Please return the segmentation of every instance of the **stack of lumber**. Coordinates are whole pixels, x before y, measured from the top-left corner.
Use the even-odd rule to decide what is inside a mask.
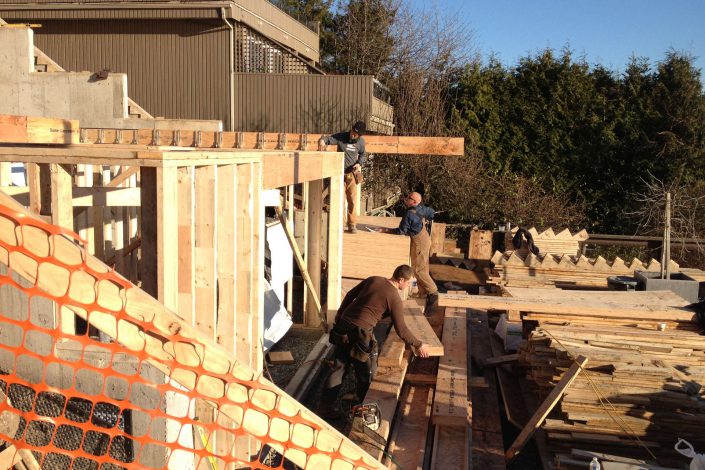
[[[511,297],[505,297],[485,295],[469,296],[461,296],[450,294],[440,294],[439,306],[446,306],[518,312],[523,320],[548,321],[567,323],[578,322],[584,324],[613,326],[617,325],[634,326],[656,329],[662,325],[668,329],[676,328],[693,331],[698,326],[693,323],[694,312],[686,308],[689,302],[670,291],[635,291],[631,292],[611,291],[592,291],[516,288],[504,288]]]
[[[352,234],[347,232],[343,233],[343,255],[342,278],[363,279],[373,275],[390,277],[397,266],[410,263],[410,238],[405,236],[373,232],[367,229],[388,228],[394,228],[398,226],[401,219],[393,217],[383,217],[359,216],[357,225],[358,233]]]
[[[557,454],[579,448],[636,458],[656,460],[660,465],[682,465],[684,460],[673,451],[673,446],[679,437],[689,440],[697,449],[705,449],[705,392],[701,384],[705,383],[705,340],[698,332],[667,329],[663,331],[616,325],[606,328],[578,322],[562,325],[541,321],[520,354],[520,362],[528,367],[528,377],[537,387],[540,395],[547,395],[578,354],[589,358],[588,370],[580,374],[566,392],[560,406],[560,413],[546,420],[543,428],[547,435],[550,449]]]
[[[540,233],[533,227],[528,230],[532,236],[534,243],[539,249],[541,254],[560,254],[579,255],[582,251],[583,246],[589,237],[586,229],[572,234],[568,228],[556,233],[551,227]],[[513,237],[517,233],[518,227],[515,227],[505,234],[505,245],[507,249],[513,248],[512,241]],[[521,248],[517,250],[518,254],[523,256],[530,253],[524,241]]]
[[[647,263],[643,262],[636,258],[628,263],[618,257],[609,262],[602,257],[591,259],[581,255],[564,255],[544,254],[537,256],[530,253],[521,254],[517,251],[502,253],[497,251],[492,258],[494,269],[488,269],[489,283],[497,285],[525,287],[535,286],[584,287],[607,288],[607,278],[611,276],[633,276],[635,271],[661,272],[661,264],[653,259]],[[670,265],[671,272],[678,272],[679,265],[671,260]]]

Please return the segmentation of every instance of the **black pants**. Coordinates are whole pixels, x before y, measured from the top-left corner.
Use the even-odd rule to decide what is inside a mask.
[[[336,344],[335,351],[335,361],[331,373],[326,382],[323,400],[335,401],[348,369],[348,364],[352,365],[355,373],[356,385],[356,395],[359,400],[363,400],[374,376],[377,368],[377,358],[378,354],[377,345],[372,329],[364,329],[341,321],[335,328],[339,333],[346,334],[348,338],[348,344]]]

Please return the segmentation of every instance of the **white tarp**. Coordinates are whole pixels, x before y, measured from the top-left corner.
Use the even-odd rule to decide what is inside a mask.
[[[270,252],[271,284],[265,280],[264,307],[264,346],[265,352],[283,337],[293,324],[292,320],[284,305],[285,284],[293,278],[293,252],[283,228],[279,222],[266,227],[266,240]]]

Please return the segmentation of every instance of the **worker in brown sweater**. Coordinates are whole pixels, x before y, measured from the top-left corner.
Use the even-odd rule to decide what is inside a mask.
[[[418,356],[425,358],[429,356],[429,346],[419,341],[404,323],[404,308],[398,291],[406,289],[413,276],[413,269],[407,265],[401,265],[396,268],[390,279],[375,275],[364,280],[348,292],[342,302],[335,319],[335,325],[329,334],[330,342],[335,345],[335,362],[326,383],[318,413],[325,418],[340,417],[340,412],[334,406],[349,364],[354,367],[356,383],[356,399],[359,403],[364,399],[377,367],[377,343],[374,337],[373,329],[379,321],[390,316],[398,336],[407,344],[412,346]]]

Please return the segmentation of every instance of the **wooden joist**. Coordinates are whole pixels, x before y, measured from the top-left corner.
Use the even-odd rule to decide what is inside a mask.
[[[79,126],[78,121],[72,120],[38,117],[0,115],[0,144],[77,144],[79,141]]]

